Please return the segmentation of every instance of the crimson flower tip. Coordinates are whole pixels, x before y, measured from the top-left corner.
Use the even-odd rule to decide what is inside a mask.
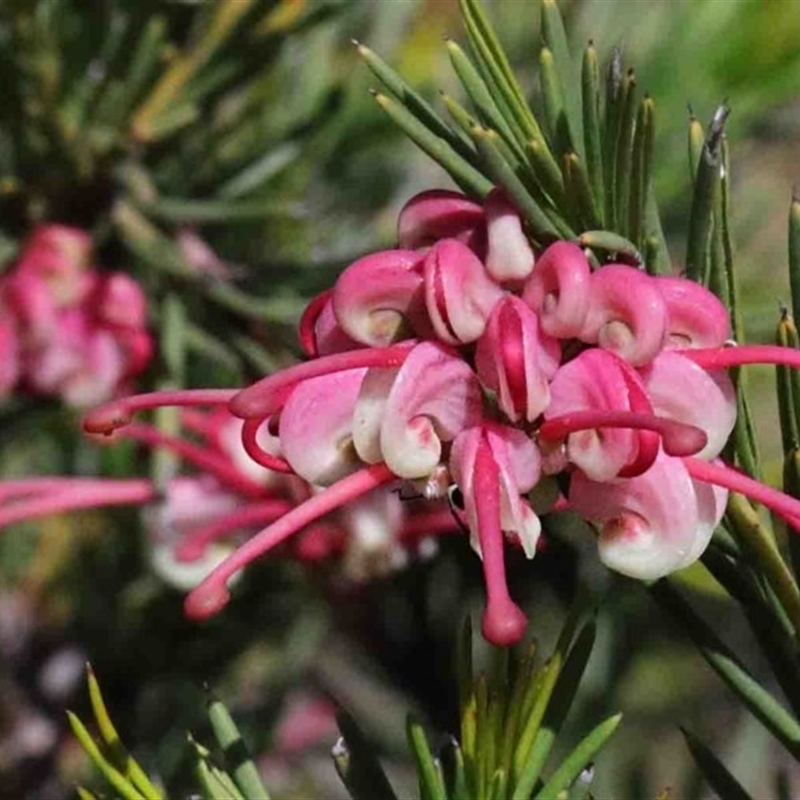
[[[187,618],[196,621],[202,621],[218,614],[230,602],[230,594],[224,582],[207,579],[193,590],[186,598],[184,602],[184,612]]]
[[[482,621],[482,632],[484,637],[488,642],[500,646],[511,646],[518,643],[524,636],[527,626],[527,617],[517,604],[506,597],[489,602],[483,614]]]

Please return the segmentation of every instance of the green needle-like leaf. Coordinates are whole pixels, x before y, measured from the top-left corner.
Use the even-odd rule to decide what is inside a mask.
[[[690,219],[685,263],[686,267],[686,276],[707,286],[710,274],[710,237],[712,228],[716,195],[719,190],[722,138],[724,127],[729,111],[726,106],[721,106],[716,112],[703,146],[696,173]]]
[[[333,747],[332,755],[337,772],[354,800],[374,800],[378,798],[394,800],[395,794],[383,770],[374,754],[373,749],[352,717],[342,709],[338,709],[336,717],[343,738]]]
[[[633,141],[637,111],[636,96],[636,78],[633,70],[629,69],[622,81],[620,114],[615,155],[615,204],[616,210],[615,229],[631,238],[629,227],[629,209],[631,189],[633,154]]]
[[[795,319],[800,319],[800,197],[794,193],[791,201],[789,213],[788,234],[789,274],[792,305],[792,314]]]
[[[435,763],[424,731],[421,725],[415,721],[409,716],[406,723],[407,738],[416,764],[421,791],[421,800],[446,800],[447,794],[440,772]]]
[[[446,45],[453,67],[477,112],[481,123],[485,126],[496,129],[503,138],[506,144],[515,154],[516,158],[520,161],[524,160],[523,146],[525,139],[520,130],[512,130],[508,120],[499,110],[488,88],[477,70],[459,45],[451,40],[447,40]]]
[[[676,617],[708,663],[739,698],[762,723],[796,758],[800,756],[800,725],[744,668],[711,629],[676,591],[665,578],[650,586],[650,590],[657,600]]]
[[[600,82],[597,52],[590,40],[584,53],[582,72],[583,115],[586,161],[595,204],[601,216],[599,227],[605,225],[604,208],[604,183],[600,104]]]
[[[234,781],[244,795],[250,800],[269,800],[269,796],[262,782],[256,767],[237,727],[226,707],[220,700],[212,696],[208,701],[207,712],[214,735],[222,751],[226,762],[230,767]]]
[[[785,455],[797,448],[800,443],[798,439],[798,421],[796,415],[796,401],[793,395],[793,386],[791,378],[792,371],[789,367],[778,365],[776,369],[776,389],[783,449]],[[776,344],[786,347],[790,347],[790,326],[795,327],[788,314],[788,310],[783,308],[776,332]]]
[[[110,762],[126,778],[130,780],[139,792],[148,800],[161,800],[162,795],[136,761],[130,755],[125,748],[108,713],[98,682],[90,665],[87,665],[87,680],[91,705],[100,735],[108,749]]]
[[[462,158],[476,166],[475,152],[467,138],[458,134],[446,122],[419,93],[414,90],[404,79],[371,49],[360,43],[355,43],[359,53],[368,67],[408,112],[433,134],[447,142]]]
[[[753,800],[747,792],[717,757],[702,741],[685,729],[681,728],[688,747],[694,760],[703,776],[713,791],[726,800]]]
[[[386,95],[374,93],[375,100],[402,130],[425,152],[445,169],[464,192],[478,199],[482,199],[492,189],[492,184],[466,160],[459,155],[448,142],[434,134],[430,129],[426,127],[403,106]]]
[[[578,238],[578,242],[581,246],[600,250],[616,256],[621,255],[637,264],[642,264],[642,255],[633,243],[622,235],[606,230],[590,230],[582,233]]]
[[[612,51],[606,75],[606,85],[605,116],[603,130],[603,156],[605,199],[605,224],[610,229],[617,229],[617,219],[617,143],[625,96],[623,90],[622,59],[620,50],[615,47]]]
[[[518,777],[512,796],[514,800],[525,800],[529,797],[544,767],[553,745],[573,702],[581,679],[587,665],[594,643],[596,632],[596,624],[592,621],[584,626],[570,651],[555,687],[528,757]]]
[[[548,781],[535,796],[535,800],[548,800],[555,797],[568,788],[604,746],[616,730],[622,719],[622,714],[617,714],[608,718],[593,729],[564,760]]]
[[[640,104],[637,116],[633,145],[628,221],[629,237],[639,249],[643,249],[646,218],[646,204],[652,177],[654,141],[654,103],[646,95]]]
[[[472,49],[478,61],[478,66],[487,83],[496,93],[497,101],[508,116],[514,119],[524,132],[527,139],[546,144],[541,130],[526,101],[523,93],[512,71],[506,55],[484,13],[478,0],[459,0],[459,5]]]
[[[569,186],[568,195],[574,198],[574,205],[576,220],[576,226],[578,230],[595,229],[600,226],[599,214],[594,202],[588,174],[578,155],[574,153],[569,153],[564,156],[564,165],[565,183]]]
[[[195,773],[205,795],[205,800],[220,800],[224,798],[228,800],[250,800],[242,794],[229,776],[214,766],[205,758],[199,758],[195,769]]]
[[[67,711],[68,721],[74,734],[87,754],[115,791],[125,800],[146,800],[145,795],[140,792],[133,783],[110,763],[102,753],[88,731],[78,717],[72,711]]]
[[[687,130],[688,134],[687,140],[688,144],[688,157],[690,174],[690,178],[693,184],[696,180],[697,172],[701,157],[705,140],[705,134],[702,125],[690,108],[688,126]]]
[[[573,143],[566,115],[564,95],[552,51],[544,46],[540,52],[540,82],[546,121],[551,147],[558,156],[574,149]]]
[[[555,75],[558,81],[563,100],[563,106],[570,144],[580,159],[584,161],[584,136],[581,92],[577,90],[577,77],[570,54],[564,24],[556,0],[543,0],[541,8],[541,25],[542,37],[546,46],[552,53]]]

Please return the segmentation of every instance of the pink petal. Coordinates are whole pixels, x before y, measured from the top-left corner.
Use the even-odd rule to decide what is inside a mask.
[[[706,446],[696,454],[698,458],[711,459],[717,456],[725,445],[735,425],[737,409],[734,387],[727,373],[720,371],[708,372],[686,357],[670,351],[663,351],[648,365],[641,370],[642,380],[655,412],[660,415],[698,427],[707,433],[708,440]]]
[[[420,193],[407,202],[399,214],[398,223],[398,243],[401,248],[420,249],[429,247],[439,240],[446,238],[456,238],[472,248],[480,255],[485,247],[485,222],[483,208],[462,194],[446,190],[431,190]]]
[[[625,265],[613,264],[603,267],[591,275],[589,310],[579,337],[584,342],[595,344],[614,353],[635,366],[640,366],[651,361],[662,348],[665,337],[667,318],[666,305],[654,279],[637,269]]]
[[[690,564],[702,554],[724,512],[728,492],[699,486],[693,482],[682,460],[661,453],[652,468],[636,478],[603,483],[593,482],[579,473],[573,475],[569,495],[571,507],[583,516],[600,525],[599,552],[601,561],[611,569],[634,578],[645,580],[655,580]]]
[[[280,417],[279,434],[282,454],[298,475],[314,485],[323,486],[330,485],[358,468],[360,464],[353,447],[352,436],[353,412],[366,369],[356,369],[308,379],[297,386],[288,398]]]
[[[570,242],[559,241],[547,248],[537,261],[533,271],[525,285],[522,298],[539,316],[542,329],[548,334],[560,338],[576,337],[582,329],[589,306],[589,290],[590,270],[588,262],[580,247]]]
[[[424,260],[424,279],[425,301],[429,316],[436,334],[441,341],[454,345],[476,341],[483,332],[494,305],[503,297],[503,290],[490,278],[478,257],[465,245],[454,239],[445,239],[438,242],[431,248]]]
[[[551,362],[541,345],[541,338],[546,339],[558,348],[558,341],[540,333],[538,318],[534,312],[517,297],[509,294],[495,305],[484,333],[478,341],[475,356],[476,369],[483,384],[496,393],[501,410],[513,422],[523,419],[531,423],[544,411],[550,401],[550,395],[547,374],[541,362]]]
[[[484,200],[484,208],[486,216],[488,247],[485,261],[487,273],[498,282],[523,280],[529,276],[534,267],[534,254],[523,228],[520,215],[516,207],[502,189],[493,189]]]
[[[427,477],[441,461],[442,442],[451,441],[460,431],[477,423],[482,414],[482,400],[480,386],[476,376],[464,361],[449,354],[445,347],[425,341],[414,348],[398,372],[386,403],[380,437],[381,451],[388,466],[398,476],[411,479]]]
[[[421,256],[413,250],[388,250],[365,256],[347,267],[336,282],[333,294],[333,308],[336,319],[344,332],[355,340],[367,345],[381,347],[411,336],[416,327],[425,325],[423,282],[420,272]]]
[[[732,336],[729,316],[727,310],[721,301],[710,291],[694,281],[678,277],[662,276],[655,279],[667,308],[667,339],[664,347],[683,348],[706,348],[722,346]]]
[[[591,349],[585,351],[559,369],[550,385],[551,402],[545,412],[545,419],[557,418],[570,412],[604,409],[629,411],[642,409],[631,409],[631,376],[625,373],[619,359],[603,350]],[[627,429],[594,429],[571,433],[567,439],[568,459],[594,480],[603,481],[616,477],[625,466],[635,461],[640,449],[639,432]],[[641,386],[636,396],[637,406],[645,392]]]

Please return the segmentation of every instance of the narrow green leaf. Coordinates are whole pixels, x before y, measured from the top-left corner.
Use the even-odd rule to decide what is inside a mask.
[[[162,795],[136,761],[127,751],[122,742],[108,713],[98,682],[90,665],[87,663],[87,680],[91,705],[101,738],[108,748],[109,759],[115,768],[130,781],[147,800],[161,800]]]
[[[506,190],[530,225],[533,237],[539,241],[573,236],[564,222],[549,218],[500,154],[498,147],[498,136],[496,132],[477,127],[472,130],[472,136],[481,155],[487,172],[495,183],[501,186]]]
[[[138,791],[131,781],[110,764],[102,753],[88,731],[78,717],[72,711],[67,711],[68,721],[74,734],[89,757],[117,793],[125,800],[146,800],[145,796]]]
[[[284,142],[262,153],[253,161],[248,164],[218,187],[217,193],[219,197],[231,199],[238,198],[263,186],[287,167],[296,161],[302,152],[301,146],[295,142]]]
[[[408,112],[425,128],[444,141],[464,159],[475,166],[475,153],[467,138],[460,135],[452,128],[445,121],[420,94],[413,89],[404,79],[371,49],[355,41],[356,48],[368,67]]]
[[[549,139],[552,151],[558,156],[575,149],[572,140],[566,115],[564,97],[552,52],[546,47],[542,47],[539,58],[541,90]]]
[[[374,93],[375,100],[398,126],[425,152],[446,170],[463,191],[474,198],[481,199],[491,190],[492,184],[466,160],[459,155],[445,140],[437,136],[422,124],[403,106],[385,95]]]
[[[242,794],[228,775],[214,766],[204,758],[199,758],[194,772],[204,792],[206,800],[242,800],[250,800]]]
[[[766,528],[748,500],[740,494],[730,494],[727,511],[729,518],[733,524],[733,531],[743,550],[758,565],[758,569],[774,592],[791,623],[796,635],[800,640],[800,590],[778,549],[773,536]]]
[[[711,750],[698,738],[681,726],[681,730],[691,754],[700,771],[712,790],[722,798],[726,800],[753,800],[747,792]]]
[[[789,274],[792,303],[792,314],[795,319],[800,319],[800,197],[795,193],[792,198],[789,211],[788,234]]]
[[[715,197],[719,189],[721,158],[721,142],[725,122],[730,110],[725,106],[720,106],[713,119],[703,146],[696,173],[689,227],[685,265],[688,278],[708,285],[710,270],[710,255],[709,248],[713,219]]]
[[[566,123],[569,133],[570,145],[582,161],[585,159],[583,118],[582,111],[581,92],[578,87],[577,75],[570,55],[565,28],[556,0],[543,0],[541,8],[541,25],[542,37],[547,47],[552,53],[556,77],[560,86]]]
[[[600,104],[600,79],[597,53],[592,41],[590,40],[584,52],[582,72],[583,121],[587,170],[596,207],[600,215],[600,224],[595,227],[601,227],[605,224],[604,207],[604,183]]]
[[[654,187],[651,182],[646,201],[646,217],[645,228],[646,232],[645,245],[645,266],[649,275],[671,275],[673,268],[665,236],[663,230]]]
[[[585,625],[578,636],[574,645],[570,650],[553,692],[530,752],[518,777],[512,796],[514,800],[525,800],[529,798],[551,752],[553,745],[574,700],[579,684],[589,660],[596,636],[596,623],[592,620]]]
[[[243,794],[250,800],[269,800],[269,796],[262,782],[259,774],[246,745],[236,725],[226,707],[218,698],[211,696],[207,704],[207,714],[215,737],[223,753],[226,764],[230,764],[233,779]]]
[[[616,166],[617,142],[624,101],[621,51],[615,47],[612,52],[606,74],[605,103],[605,114],[603,128],[603,156],[605,199],[605,224],[610,229],[617,229],[616,188],[617,183]]]
[[[633,139],[637,112],[636,95],[636,80],[634,70],[629,68],[622,82],[620,115],[615,154],[616,229],[630,238],[629,223],[629,206],[631,190],[631,182],[633,151]]]
[[[408,716],[406,724],[407,739],[415,761],[422,791],[421,795],[424,800],[446,800],[446,789],[440,773],[435,763],[424,731],[421,725]]]
[[[76,786],[76,792],[78,796],[79,800],[101,800],[99,796],[94,794],[85,788],[81,786]]]
[[[691,180],[693,185],[696,179],[698,167],[701,159],[705,138],[705,134],[702,125],[697,118],[690,107],[689,112],[689,119],[687,131],[688,135],[687,139],[688,147],[688,160]]]
[[[783,467],[783,474],[784,490],[795,498],[800,499],[800,450],[794,449],[786,455]],[[800,531],[790,526],[787,529],[787,538],[790,561],[795,579],[800,581]]]
[[[760,578],[750,566],[738,559],[734,560],[723,554],[715,542],[708,548],[702,557],[703,563],[712,575],[740,604],[767,660],[795,714],[800,714],[800,688],[796,678],[798,667],[798,654],[791,625],[785,615],[776,613],[770,598],[765,598],[759,583]]]
[[[548,147],[543,143],[532,140],[527,143],[525,149],[537,180],[555,208],[564,208],[566,203],[565,196],[565,190],[562,173],[555,161]]]
[[[646,204],[651,185],[653,162],[654,138],[654,102],[646,95],[639,106],[634,136],[629,205],[629,237],[639,248],[643,250],[646,218]]]
[[[444,92],[440,92],[443,103],[448,112],[460,129],[468,133],[471,129],[479,123],[477,119],[462,105],[451,96]]]
[[[751,712],[787,749],[795,758],[800,757],[800,725],[744,668],[708,625],[701,619],[665,578],[649,586],[651,594],[680,622],[683,629],[690,637],[708,663]]]
[[[337,772],[354,800],[373,800],[378,797],[392,800],[396,797],[392,788],[369,743],[351,715],[343,709],[338,709],[336,717],[342,737],[334,747],[331,753]]]
[[[452,40],[448,39],[446,45],[453,67],[476,110],[481,122],[484,126],[496,129],[521,162],[524,158],[522,147],[525,141],[524,133],[518,128],[512,129],[513,120],[509,121],[499,110],[488,88],[477,70],[459,45]]]
[[[634,244],[625,237],[607,230],[592,230],[581,233],[577,240],[581,247],[597,249],[608,253],[613,257],[622,256],[638,265],[642,263],[642,258],[641,254]]]
[[[497,100],[524,131],[527,139],[544,143],[545,141],[539,126],[512,71],[504,50],[484,13],[478,0],[459,0],[459,6],[471,46],[478,60],[478,66],[488,83],[497,93]]]
[[[507,796],[507,789],[508,777],[506,772],[502,769],[497,769],[493,775],[489,784],[488,795],[489,800],[504,800]]]
[[[468,783],[464,757],[463,753],[458,743],[454,740],[452,743],[453,771],[452,780],[452,786],[449,796],[452,800],[470,800],[475,796],[475,792],[471,790]]]
[[[779,365],[776,368],[776,389],[783,450],[786,455],[797,448],[800,443],[798,436],[798,423],[796,415],[796,401],[793,395],[793,387],[791,379],[792,369]],[[776,344],[786,347],[790,346],[790,336],[789,327],[794,325],[788,314],[786,307],[782,308],[776,332]]]
[[[588,174],[577,153],[569,153],[564,156],[564,171],[565,183],[569,187],[568,195],[574,198],[574,206],[576,223],[575,227],[580,230],[597,229],[600,225],[599,214],[594,202]]]
[[[608,718],[593,729],[564,760],[543,787],[535,796],[535,800],[550,800],[569,787],[603,747],[616,730],[622,719],[622,714],[618,713]]]

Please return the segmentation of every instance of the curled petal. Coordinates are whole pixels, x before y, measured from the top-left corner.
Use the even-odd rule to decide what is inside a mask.
[[[550,385],[551,400],[544,417],[549,420],[577,411],[617,410],[652,414],[643,386],[633,370],[612,354],[597,348],[585,351],[559,369]],[[627,429],[598,428],[582,430],[569,434],[566,444],[568,458],[590,478],[597,481],[605,481],[617,476],[627,467],[638,463],[643,449],[651,453],[650,464],[659,445],[652,432]],[[649,465],[639,463],[638,472]]]
[[[471,534],[471,545],[477,552],[481,553],[481,541],[478,530],[476,504],[480,502],[480,497],[475,494],[474,473],[479,445],[483,439],[487,443],[498,472],[502,530],[518,537],[528,558],[534,557],[541,528],[539,521],[528,504],[521,496],[531,490],[538,482],[541,475],[541,459],[537,446],[524,432],[507,426],[484,422],[481,426],[464,431],[455,440],[451,451],[450,466],[453,478],[460,488],[464,497],[466,514]]]
[[[651,363],[641,370],[642,381],[656,413],[697,427],[706,432],[708,438],[706,446],[696,454],[698,458],[712,459],[720,453],[732,431],[736,421],[737,407],[734,387],[728,375],[721,371],[708,372],[689,359],[675,352],[663,351]]]
[[[298,328],[298,333],[301,347],[307,356],[312,357],[351,350],[361,347],[360,343],[348,336],[340,326],[334,312],[332,299],[333,289],[329,289],[312,298],[304,310]]]
[[[390,393],[398,374],[398,369],[377,369],[369,369],[361,385],[353,416],[353,443],[360,458],[366,463],[377,463],[384,460],[381,445],[381,427],[386,414],[386,407]]]
[[[424,260],[424,279],[425,301],[430,319],[436,334],[441,341],[454,345],[476,341],[483,332],[494,305],[503,297],[503,290],[488,275],[480,259],[465,245],[454,239],[446,239],[438,242],[430,250]]]
[[[543,331],[552,336],[563,338],[575,337],[581,332],[589,306],[589,284],[591,272],[588,262],[581,248],[571,242],[559,241],[547,248],[537,261],[533,271],[525,284],[522,299],[538,314]]]
[[[401,248],[419,249],[429,247],[439,240],[446,238],[455,238],[461,241],[481,255],[485,247],[485,222],[483,208],[462,194],[446,190],[429,190],[421,193],[412,198],[401,210],[398,221],[398,243]]]
[[[589,309],[579,338],[588,343],[595,344],[614,353],[635,366],[640,366],[651,361],[663,346],[667,320],[666,304],[653,278],[635,268],[613,263],[602,268],[591,275]]]
[[[679,277],[661,276],[654,279],[667,307],[667,334],[666,347],[681,348],[706,348],[722,346],[732,336],[729,316],[724,304],[710,291],[697,282]]]
[[[425,324],[425,315],[422,278],[419,268],[421,256],[413,250],[387,250],[366,256],[351,264],[339,277],[333,291],[333,310],[337,321],[346,334],[362,344],[381,347],[410,336],[414,328]]]
[[[540,333],[537,315],[518,298],[509,294],[495,305],[483,336],[478,340],[475,359],[478,375],[484,385],[497,393],[499,406],[509,419],[516,422],[522,419],[532,423],[548,405],[550,398],[547,372],[542,366],[542,360],[549,362],[541,346],[541,339],[545,338],[558,348],[557,341]]]
[[[291,393],[281,413],[279,431],[282,454],[298,475],[316,486],[327,486],[352,472],[360,463],[353,448],[352,435],[353,412],[362,381],[367,371],[362,368],[309,379],[298,385]]]
[[[655,580],[690,564],[703,553],[725,509],[728,491],[694,482],[682,460],[661,453],[650,470],[634,478],[606,483],[595,483],[579,473],[573,476],[570,488],[570,505],[580,514],[600,527],[598,546],[601,560],[607,567],[630,577],[646,580]]]
[[[427,477],[441,461],[442,441],[451,441],[461,430],[476,424],[480,418],[482,402],[480,386],[476,376],[464,361],[449,354],[446,349],[436,343],[424,342],[414,348],[395,377],[385,406],[380,435],[380,446],[385,462],[397,476],[410,479]]]
[[[498,282],[523,280],[529,276],[534,267],[534,254],[527,237],[524,232],[519,212],[503,190],[494,188],[484,200],[487,230],[487,252],[485,261],[487,273]]]
[[[494,424],[486,424],[463,431],[454,441],[450,461],[451,471],[464,496],[466,515],[471,535],[471,544],[482,557],[487,595],[487,603],[482,625],[484,636],[496,644],[510,644],[519,640],[524,632],[526,621],[521,611],[510,598],[506,582],[503,549],[503,530],[517,535],[529,558],[533,557],[540,532],[539,520],[520,493],[528,490],[538,478],[539,459],[537,449],[526,435],[518,430]]]

